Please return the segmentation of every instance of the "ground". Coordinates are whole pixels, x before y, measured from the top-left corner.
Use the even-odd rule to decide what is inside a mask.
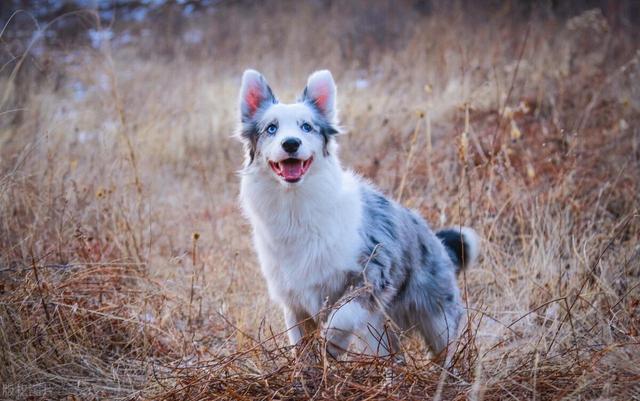
[[[640,111],[638,6],[633,2],[576,2],[572,4],[411,1],[366,3],[333,1],[267,2],[154,3],[88,10],[2,7],[0,107],[0,398],[13,399],[375,399],[640,399],[640,311]],[[391,358],[337,362],[323,357],[320,338],[312,338],[299,359],[288,348],[280,311],[268,297],[252,247],[250,228],[238,209],[238,173],[244,158],[241,144],[233,137],[237,121],[237,98],[242,70],[251,67],[262,71],[281,100],[294,101],[312,71],[328,67],[336,78],[341,122],[347,133],[339,139],[343,163],[377,184],[386,194],[419,211],[434,228],[462,224],[474,227],[481,236],[482,255],[478,264],[459,277],[466,309],[466,324],[452,371],[444,374],[417,339],[404,339],[405,364]]]

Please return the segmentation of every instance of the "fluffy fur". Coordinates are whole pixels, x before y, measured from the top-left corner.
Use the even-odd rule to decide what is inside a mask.
[[[282,306],[291,344],[297,344],[315,322],[320,325],[330,353],[338,357],[354,342],[360,352],[382,355],[397,351],[396,337],[386,324],[391,318],[394,327],[404,330],[417,330],[434,353],[439,354],[456,338],[462,311],[456,273],[474,262],[478,254],[478,238],[471,228],[451,228],[434,233],[419,215],[386,197],[368,182],[342,167],[338,158],[335,134],[339,132],[337,124],[336,87],[329,71],[318,71],[311,75],[299,101],[292,104],[283,104],[278,101],[262,75],[252,69],[244,72],[240,97],[241,122],[239,136],[245,144],[246,154],[245,166],[241,173],[241,205],[253,228],[253,238],[263,275],[267,281],[270,297]],[[330,313],[322,313],[328,306]]]

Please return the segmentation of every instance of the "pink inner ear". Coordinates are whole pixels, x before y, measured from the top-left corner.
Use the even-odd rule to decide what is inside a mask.
[[[262,92],[259,83],[253,83],[247,90],[245,97],[245,102],[248,108],[249,114],[254,114],[262,102],[263,100]]]
[[[321,84],[315,87],[313,91],[315,104],[319,107],[325,112],[327,104],[329,95],[329,86],[325,84]]]

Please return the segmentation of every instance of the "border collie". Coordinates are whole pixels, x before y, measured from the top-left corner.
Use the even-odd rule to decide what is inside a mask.
[[[244,144],[246,157],[241,174],[240,200],[244,213],[253,227],[253,240],[271,298],[283,308],[290,344],[295,345],[315,327],[320,327],[329,353],[337,359],[352,346],[362,353],[384,356],[398,351],[398,331],[418,331],[434,354],[440,355],[456,337],[463,310],[456,280],[457,273],[474,262],[479,253],[479,241],[475,232],[468,227],[451,228],[434,232],[419,214],[391,200],[363,178],[342,167],[337,155],[336,135],[339,131],[336,101],[337,90],[331,72],[324,70],[313,73],[297,102],[289,104],[279,102],[263,76],[255,70],[246,70],[243,75],[240,93],[240,123],[238,135]]]

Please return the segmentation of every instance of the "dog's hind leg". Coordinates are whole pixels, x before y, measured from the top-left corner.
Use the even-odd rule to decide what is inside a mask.
[[[385,324],[385,317],[383,313],[379,312],[373,312],[370,317],[370,320],[356,333],[355,337],[358,345],[357,350],[363,354],[374,355],[383,357],[397,352],[399,348],[399,340],[392,328]]]
[[[324,331],[327,347],[327,352],[336,359],[340,358],[348,349],[350,344],[355,341],[357,351],[366,354],[384,356],[393,352],[393,342],[384,325],[384,316],[377,308],[372,310],[372,304],[361,301],[358,297],[341,305],[332,311],[328,317]]]
[[[331,311],[322,332],[326,342],[326,347],[327,353],[338,360],[348,349],[352,339],[355,330],[359,328],[361,322],[367,320],[368,312],[358,301],[354,299],[338,306]]]
[[[460,307],[454,306],[449,306],[449,310],[445,309],[441,304],[437,304],[434,308],[429,308],[421,313],[417,326],[425,342],[430,348],[437,360],[447,367],[450,366],[456,346],[456,342],[458,335],[458,328],[461,315]]]

